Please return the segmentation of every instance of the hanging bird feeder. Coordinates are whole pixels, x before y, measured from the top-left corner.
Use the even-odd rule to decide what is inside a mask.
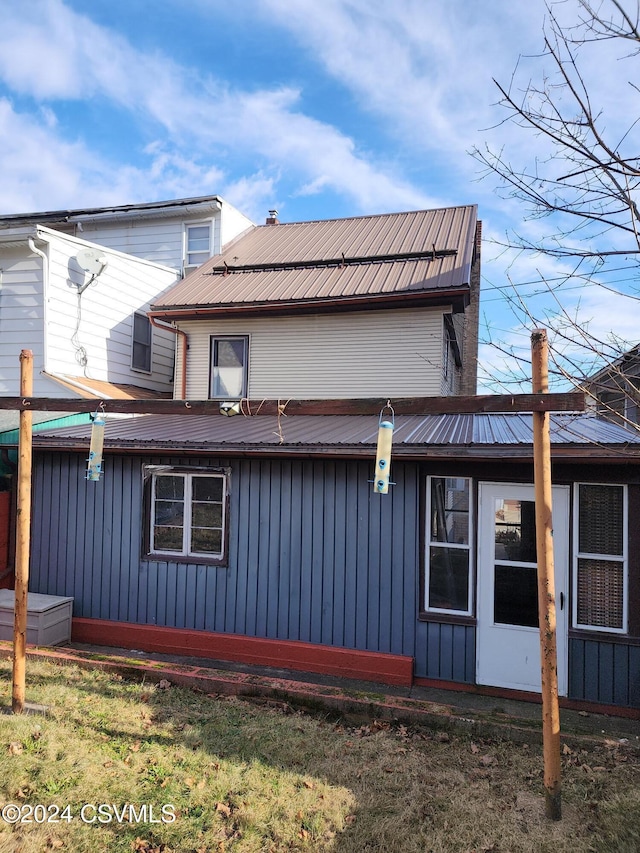
[[[375,470],[374,475],[374,493],[387,494],[389,489],[390,481],[390,471],[392,440],[395,423],[395,414],[389,400],[386,406],[380,411]],[[390,413],[390,417],[385,415],[386,411]]]
[[[87,461],[87,466],[86,479],[90,481],[99,481],[102,473],[102,463],[105,421],[104,414],[104,404],[101,404],[95,414],[91,416],[92,422],[89,457]]]

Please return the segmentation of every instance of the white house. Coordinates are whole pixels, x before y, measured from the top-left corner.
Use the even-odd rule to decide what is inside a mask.
[[[172,392],[175,341],[173,333],[151,326],[146,316],[150,303],[186,273],[222,250],[223,245],[252,225],[250,220],[218,196],[114,207],[8,215],[0,218],[0,395],[18,394],[20,350],[29,348],[34,354],[34,395],[51,397],[143,395]]]

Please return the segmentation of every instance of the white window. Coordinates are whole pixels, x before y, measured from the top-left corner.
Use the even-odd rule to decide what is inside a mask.
[[[228,476],[226,472],[202,469],[192,472],[181,469],[163,468],[157,471],[146,468],[149,497],[149,523],[147,551],[149,555],[163,555],[167,558],[182,561],[188,558],[209,562],[222,563],[226,558]]]
[[[573,623],[575,627],[600,631],[623,633],[627,632],[628,585],[627,524],[627,497],[626,486],[619,485],[579,483],[575,485],[574,500],[574,544]]]
[[[472,606],[471,555],[470,543],[472,539],[471,480],[467,478],[450,478],[429,476],[427,480],[427,509],[424,602],[424,611],[471,615]]]
[[[249,338],[245,336],[235,337],[211,337],[210,399],[230,399],[239,400],[247,396]]]
[[[133,318],[132,351],[131,362],[132,369],[142,371],[147,373],[151,372],[152,357],[152,326],[147,316],[142,313],[134,313]]]
[[[211,255],[211,223],[198,223],[185,226],[185,272],[189,272],[196,268],[206,261]]]

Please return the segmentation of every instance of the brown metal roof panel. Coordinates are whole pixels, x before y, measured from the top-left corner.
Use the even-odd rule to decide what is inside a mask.
[[[399,255],[418,252],[430,252],[433,248],[455,252],[450,258],[437,258],[424,280],[449,274],[449,282],[468,283],[473,252],[477,210],[474,205],[454,208],[332,220],[256,227],[235,241],[221,254],[211,259],[165,294],[153,307],[157,309],[182,305],[202,305],[221,301],[218,291],[223,285],[208,279],[218,277],[209,275],[214,268],[273,264],[312,263],[335,259]],[[256,301],[256,296],[249,297],[240,295],[249,286],[263,298],[278,284],[263,270],[256,272],[256,281],[234,281],[235,273],[225,277],[231,288],[224,301]],[[279,270],[278,277],[291,270]],[[370,261],[364,267],[377,266]]]
[[[321,448],[357,447],[370,446],[373,454],[377,440],[378,422],[376,417],[339,415],[278,417],[266,416],[242,417],[163,415],[145,415],[137,417],[108,419],[105,432],[105,445],[139,448],[172,447],[178,452],[191,446],[221,448],[225,445],[248,448],[266,446],[278,447],[315,446]],[[449,447],[501,447],[532,445],[532,416],[527,414],[466,414],[461,415],[397,416],[393,446],[410,448]],[[551,416],[551,439],[553,445],[612,446],[640,445],[640,434],[590,415],[557,414]],[[90,424],[66,426],[34,434],[34,444],[53,446],[59,441],[62,447],[66,441],[89,442]]]
[[[409,260],[350,265],[344,268],[328,267],[237,272],[226,275],[201,273],[193,280],[189,277],[152,305],[155,311],[195,307],[209,307],[347,297],[353,296],[427,292],[466,287],[469,280],[464,280],[459,267],[454,267],[452,258],[439,258],[435,260]]]

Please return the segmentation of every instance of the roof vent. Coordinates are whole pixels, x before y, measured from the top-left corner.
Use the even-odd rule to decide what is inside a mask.
[[[279,221],[277,217],[279,212],[275,209],[269,210],[269,215],[266,220],[266,225],[278,225]]]

